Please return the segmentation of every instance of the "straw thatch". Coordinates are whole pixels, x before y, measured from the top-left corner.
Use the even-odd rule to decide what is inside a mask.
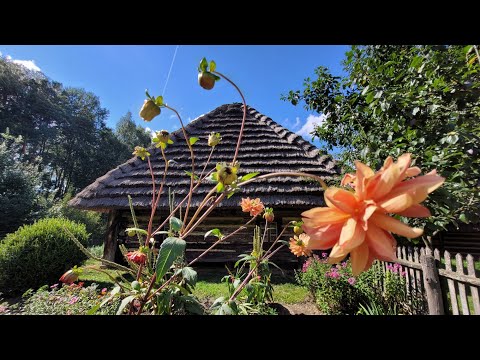
[[[251,107],[247,107],[247,115],[242,143],[238,158],[240,165],[239,176],[255,171],[264,174],[279,171],[297,171],[306,172],[321,176],[327,180],[338,174],[338,170],[333,159],[319,150],[300,136],[283,127]],[[135,208],[147,208],[151,206],[152,191],[151,180],[147,162],[135,157],[105,174],[74,197],[69,204],[77,208],[101,211],[128,208],[127,195],[131,195]],[[196,137],[200,139],[194,146],[196,174],[203,169],[211,149],[207,144],[208,134],[213,131],[221,133],[222,141],[215,149],[208,171],[219,161],[230,162],[233,157],[243,114],[243,105],[236,103],[223,105],[189,123],[186,128],[189,137]],[[238,207],[241,197],[259,197],[267,206],[284,207],[324,205],[323,192],[318,183],[303,178],[283,176],[254,182],[246,186],[238,193],[221,203],[220,207]],[[173,144],[168,146],[165,152],[168,160],[176,161],[170,166],[159,208],[168,207],[168,187],[175,193],[176,202],[188,194],[190,179],[185,172],[191,170],[190,154],[181,130],[172,133]],[[159,149],[150,148],[151,159],[157,184],[160,183],[164,169],[164,162]],[[192,203],[195,208],[214,184],[207,181],[196,190]]]

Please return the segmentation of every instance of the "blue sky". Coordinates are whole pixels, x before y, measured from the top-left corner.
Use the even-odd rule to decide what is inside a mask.
[[[312,140],[308,133],[313,127],[313,123],[322,120],[318,115],[280,100],[280,96],[291,90],[301,89],[303,81],[308,76],[313,77],[315,67],[322,65],[327,67],[336,75],[342,75],[341,61],[349,46],[343,45],[179,45],[164,94],[164,101],[179,111],[185,123],[223,104],[242,101],[235,89],[224,80],[219,81],[213,90],[207,91],[197,85],[197,66],[202,57],[216,61],[218,71],[231,78],[243,91],[248,104],[289,129],[302,135],[307,140]],[[109,110],[108,126],[113,128],[120,117],[130,110],[138,124],[156,130],[165,129],[171,131],[180,127],[170,111],[165,110],[149,124],[141,120],[138,113],[145,98],[144,91],[147,87],[151,95],[162,95],[175,51],[177,47],[173,45],[144,46],[68,45],[44,46],[0,46],[0,53],[31,68],[39,69],[49,77],[68,86],[83,88],[99,96],[102,106]]]

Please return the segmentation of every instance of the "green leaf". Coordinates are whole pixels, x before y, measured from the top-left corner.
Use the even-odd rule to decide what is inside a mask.
[[[201,60],[201,61],[199,65],[199,70],[200,72],[204,72],[207,71],[208,63],[205,57]]]
[[[228,199],[234,195],[235,194],[235,190],[232,191],[227,194],[227,199]]]
[[[374,95],[373,91],[371,92],[369,92],[365,100],[367,104],[369,104],[373,101],[374,97]]]
[[[88,315],[93,315],[97,312],[100,307],[100,304],[98,304],[94,306],[85,314]]]
[[[174,231],[180,231],[183,225],[183,222],[179,219],[175,217],[171,217],[169,221],[170,225],[170,229]]]
[[[148,235],[147,231],[146,231],[143,229],[138,228],[134,227],[130,228],[126,228],[125,231],[127,233],[131,231],[133,231],[137,233],[139,233],[143,235]]]
[[[466,216],[463,212],[461,215],[460,213],[459,220],[465,223],[468,223],[468,221]]]
[[[190,177],[192,177],[192,173],[189,171],[185,171],[186,174]],[[200,178],[196,175],[194,175],[194,180],[198,180]]]
[[[365,95],[369,89],[369,85],[367,86],[362,90],[361,95]]]
[[[218,238],[222,238],[223,236],[221,232],[218,228],[217,228],[210,230],[205,233],[204,238],[206,238],[211,235],[216,237]]]
[[[195,286],[198,277],[197,273],[193,268],[189,267],[185,267],[181,269],[182,276],[187,282],[193,286]]]
[[[180,299],[185,305],[185,309],[190,313],[192,314],[203,315],[205,312],[204,308],[200,302],[193,296],[191,295],[187,295],[189,296],[181,296]]]
[[[131,295],[123,299],[117,311],[116,315],[121,315],[123,311],[127,304],[129,304],[135,297],[135,295]]]
[[[167,141],[168,144],[173,144],[174,143],[173,140],[169,139]]]
[[[152,97],[149,93],[147,89],[146,88],[145,93],[147,97],[147,98],[152,99]]]
[[[210,62],[209,69],[210,72],[214,72],[216,69],[216,65],[215,61],[211,60]]]
[[[159,254],[157,260],[156,266],[157,282],[159,282],[167,272],[178,257],[182,255],[186,247],[186,243],[183,239],[174,237],[169,237],[163,241],[160,247]]]
[[[189,140],[190,145],[194,145],[199,139],[198,137],[191,137]]]
[[[155,104],[158,106],[162,106],[163,104],[163,96],[157,96],[156,101],[155,99]]]
[[[254,173],[249,173],[241,177],[240,183],[241,182],[243,182],[253,178],[261,173],[257,172],[252,172]]]
[[[219,193],[223,192],[224,188],[224,185],[220,182],[219,182],[216,187],[218,193]]]

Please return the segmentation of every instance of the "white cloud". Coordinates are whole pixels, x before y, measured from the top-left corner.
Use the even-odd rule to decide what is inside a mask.
[[[300,122],[300,118],[298,117],[296,117],[295,124],[294,123],[293,128],[297,128],[299,126]]]
[[[34,71],[41,71],[41,69],[35,64],[34,60],[18,60],[16,59],[11,62],[22,65],[28,69]],[[9,57],[8,55],[7,58]],[[11,60],[11,57],[10,58]]]
[[[314,125],[321,125],[325,118],[324,113],[319,116],[309,115],[306,120],[305,124],[301,127],[301,129],[296,132],[299,135],[306,137],[311,138],[311,132],[313,132],[315,127]],[[299,118],[296,119],[299,120]]]
[[[169,119],[175,119],[177,117],[176,114],[171,114],[169,117]]]
[[[156,134],[155,131],[151,130],[149,127],[146,127],[145,130],[145,132],[149,133],[153,138]]]
[[[6,58],[7,60],[11,60],[13,58],[9,55],[7,55]]]

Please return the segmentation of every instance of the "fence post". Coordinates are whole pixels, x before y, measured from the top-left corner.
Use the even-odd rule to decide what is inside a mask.
[[[427,246],[424,256],[422,253],[420,260],[424,277],[424,286],[427,298],[428,303],[429,315],[443,315],[444,311],[441,287],[438,272],[435,261],[434,257],[431,250]]]

